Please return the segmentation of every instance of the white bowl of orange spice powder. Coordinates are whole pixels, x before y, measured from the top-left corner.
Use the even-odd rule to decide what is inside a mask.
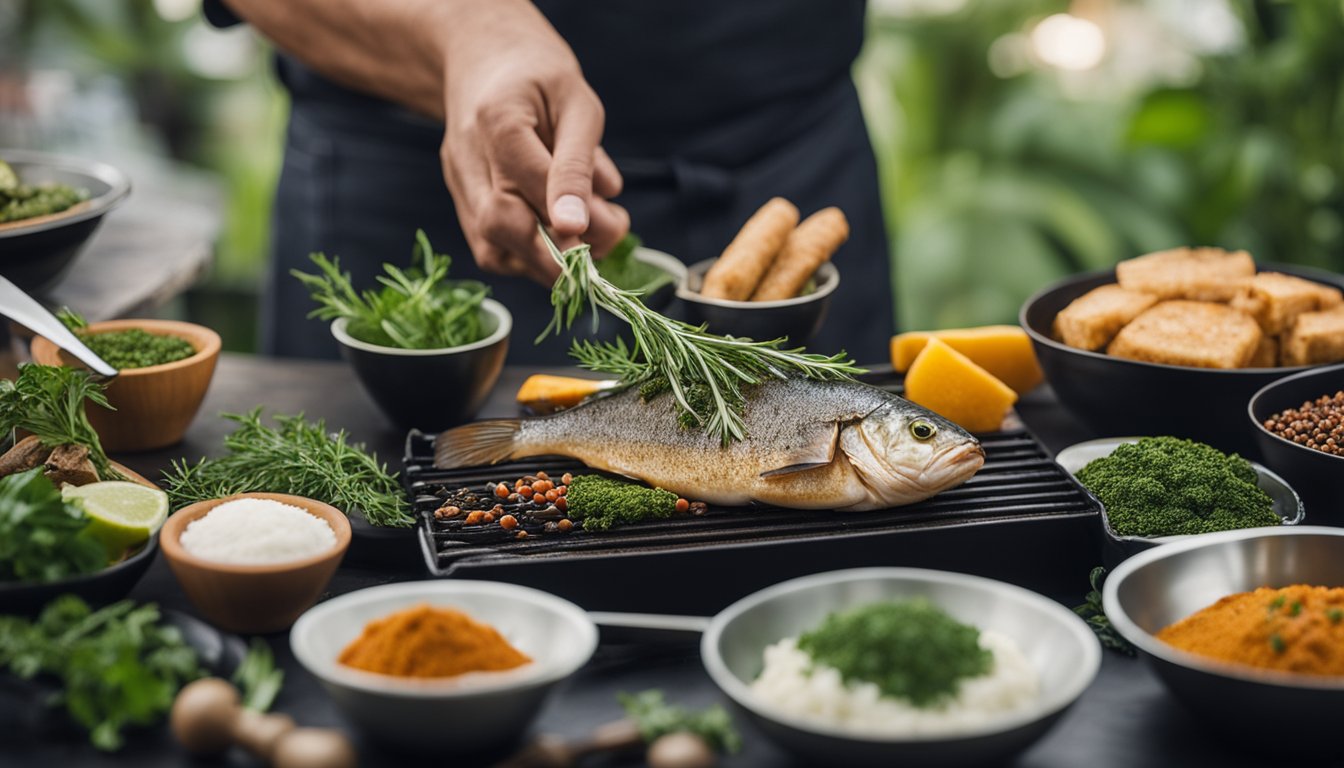
[[[296,659],[318,679],[346,717],[372,737],[403,749],[464,754],[502,747],[522,736],[552,688],[585,664],[597,646],[597,630],[582,608],[536,589],[495,582],[435,580],[384,585],[346,594],[309,609],[294,625],[289,638]]]

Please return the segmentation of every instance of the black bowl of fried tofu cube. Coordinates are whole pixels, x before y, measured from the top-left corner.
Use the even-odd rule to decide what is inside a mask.
[[[1101,435],[1160,434],[1189,438],[1252,457],[1259,456],[1255,438],[1244,416],[1249,399],[1259,389],[1280,378],[1319,365],[1344,361],[1344,276],[1299,266],[1256,264],[1249,253],[1211,248],[1176,248],[1123,261],[1113,269],[1074,276],[1047,287],[1025,302],[1019,320],[1030,337],[1046,378],[1065,408]]]

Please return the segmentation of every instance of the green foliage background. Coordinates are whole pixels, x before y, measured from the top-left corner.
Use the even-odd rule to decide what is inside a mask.
[[[1344,3],[1330,1],[1227,0],[1243,30],[1244,43],[1229,52],[1200,55],[1197,76],[1190,82],[1076,93],[1058,73],[1037,64],[1005,77],[990,70],[991,47],[1006,35],[1021,34],[1042,17],[1071,8],[1058,0],[969,0],[952,12],[891,14],[892,2],[874,3],[867,45],[855,71],[877,153],[892,243],[896,320],[905,329],[1013,321],[1023,299],[1051,280],[1155,249],[1190,243],[1247,248],[1259,259],[1344,269]],[[267,249],[269,210],[285,116],[284,96],[273,81],[264,48],[247,73],[233,80],[204,79],[182,63],[184,31],[199,20],[163,21],[150,0],[8,0],[22,7],[24,35],[35,59],[54,42],[79,53],[84,66],[123,78],[144,123],[162,135],[171,156],[218,173],[226,191],[226,218],[215,272],[197,297],[227,295],[228,312],[205,320],[218,327],[239,314],[239,300],[255,295]],[[1143,9],[1153,1],[1098,0],[1085,7]]]

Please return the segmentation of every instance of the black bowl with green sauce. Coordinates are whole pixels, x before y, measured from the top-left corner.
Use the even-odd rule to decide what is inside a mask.
[[[1106,505],[1098,499],[1102,534],[1103,563],[1109,570],[1138,553],[1165,543],[1186,540],[1202,534],[1159,536],[1123,535],[1116,531],[1107,512]],[[1295,490],[1278,475],[1259,463],[1249,462],[1256,475],[1257,485],[1271,500],[1273,513],[1281,520],[1281,526],[1300,525],[1305,520],[1305,508]],[[1139,437],[1101,438],[1076,444],[1060,451],[1055,460],[1076,479],[1079,471],[1093,460],[1109,456],[1119,445],[1139,442]]]
[[[87,200],[68,211],[51,216],[34,217],[31,224],[21,220],[0,226],[0,273],[28,293],[43,293],[58,282],[87,243],[107,213],[123,201],[130,191],[130,183],[125,175],[112,166],[99,162],[29,151],[0,149],[0,156],[14,171],[22,183],[36,185],[51,183],[62,184],[87,193]]]

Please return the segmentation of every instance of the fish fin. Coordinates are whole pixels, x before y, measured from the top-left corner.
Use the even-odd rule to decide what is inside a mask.
[[[521,421],[517,419],[495,419],[474,422],[441,432],[434,440],[434,468],[447,469],[495,464],[510,458],[514,454],[516,440],[521,427]]]
[[[794,451],[786,457],[789,463],[760,473],[760,478],[769,478],[793,474],[827,466],[834,460],[839,438],[840,426],[837,421],[813,426],[802,436],[809,439],[804,441],[807,445]]]

